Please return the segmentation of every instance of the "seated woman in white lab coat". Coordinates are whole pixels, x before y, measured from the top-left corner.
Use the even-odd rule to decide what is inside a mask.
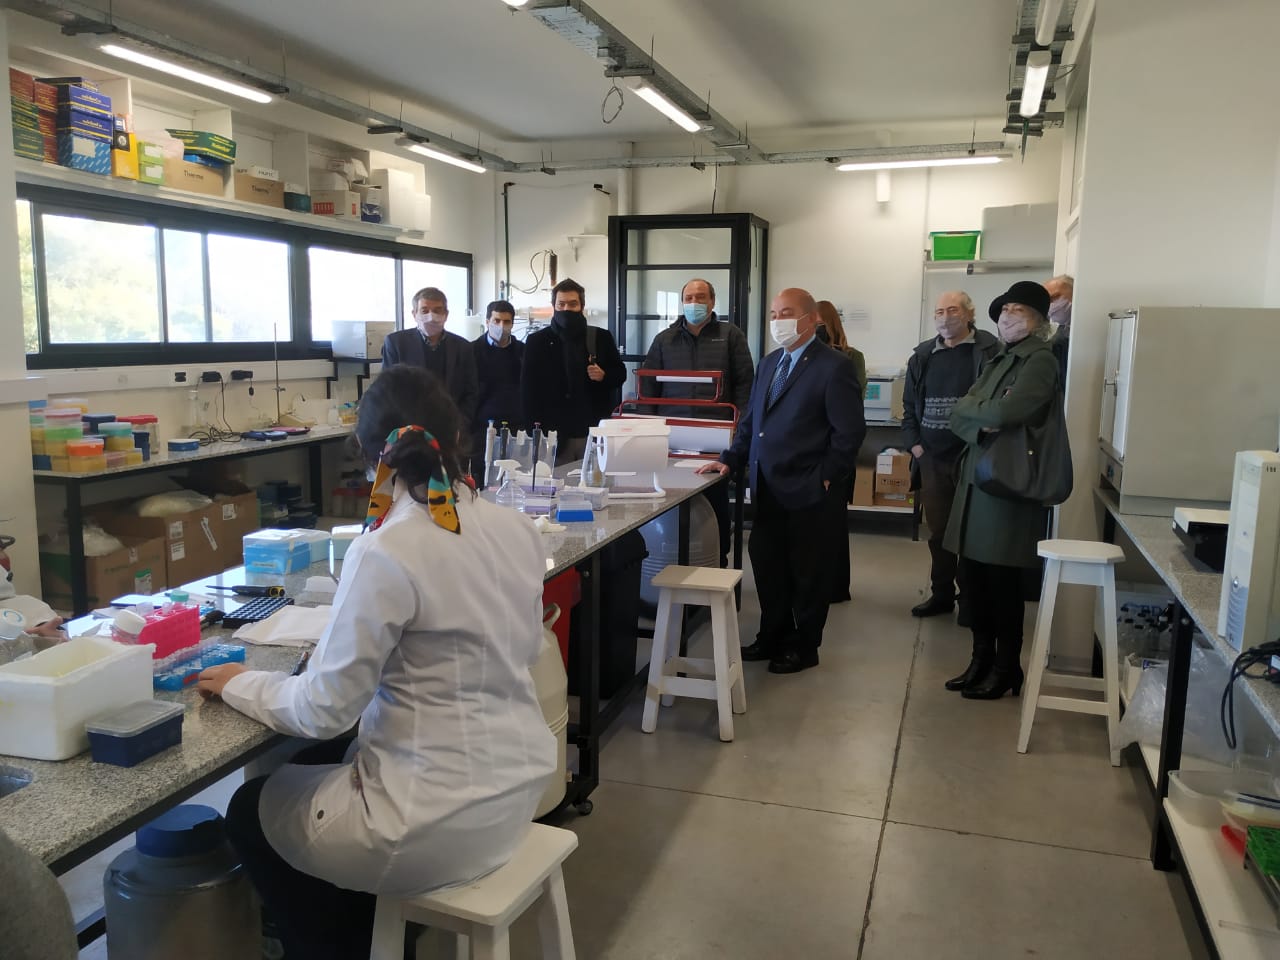
[[[339,737],[359,721],[359,733],[344,754],[320,765],[294,763],[240,788],[228,807],[227,832],[276,923],[289,958],[368,957],[376,895],[407,896],[476,878],[504,864],[526,833],[537,803],[556,767],[555,743],[541,714],[530,672],[540,651],[545,553],[538,533],[524,516],[482,500],[463,482],[457,438],[464,435],[459,413],[436,376],[421,369],[401,366],[385,371],[365,390],[355,435],[365,461],[378,467],[366,532],[349,548],[327,626],[305,671],[295,677],[227,665],[203,671],[198,688],[282,733],[321,740]]]

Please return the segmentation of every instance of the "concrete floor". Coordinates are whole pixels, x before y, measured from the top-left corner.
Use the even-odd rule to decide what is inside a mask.
[[[942,682],[967,663],[969,636],[946,617],[920,621],[907,615],[927,580],[928,551],[897,533],[852,535],[852,602],[832,608],[819,668],[794,676],[770,676],[762,663],[747,665],[748,714],[735,718],[736,740],[728,745],[717,740],[714,703],[682,700],[661,711],[656,734],[642,735],[637,696],[606,739],[594,813],[562,820],[582,838],[565,868],[578,956],[584,960],[854,960],[1155,957],[1171,960],[1205,956],[1177,878],[1153,871],[1147,861],[1149,792],[1141,770],[1109,766],[1103,719],[1042,712],[1027,756],[1014,751],[1020,701],[970,702],[943,690]],[[754,589],[744,589],[741,631],[749,643],[759,619]],[[539,956],[528,917],[516,927],[515,958]],[[100,878],[103,863],[85,865],[77,908]],[[101,945],[81,956],[105,957]]]

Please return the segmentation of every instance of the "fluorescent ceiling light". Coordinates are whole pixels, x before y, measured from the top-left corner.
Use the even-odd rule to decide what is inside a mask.
[[[507,5],[514,8],[518,8],[524,6],[527,0],[503,0]]]
[[[407,147],[408,150],[454,166],[478,173],[486,173],[486,168],[480,165],[451,154],[440,151],[422,144],[415,143]]]
[[[631,83],[632,91],[669,119],[688,132],[695,133],[701,131],[701,125],[687,113],[649,84],[642,80],[636,80]]]
[[[1025,118],[1033,117],[1040,112],[1040,106],[1046,84],[1051,61],[1051,54],[1049,50],[1030,51],[1026,60],[1019,114]]]
[[[1049,46],[1052,42],[1056,33],[1057,23],[1064,0],[1040,0],[1037,14],[1035,32],[1036,43],[1041,46]]]
[[[148,68],[216,89],[223,92],[262,104],[270,103],[273,98],[265,92],[150,55],[134,49],[114,44],[104,44],[99,49],[106,54],[132,62]]]
[[[999,163],[1003,158],[996,156],[975,156],[971,157],[918,159],[914,160],[877,161],[876,160],[863,162],[855,161],[839,164],[836,168],[840,172],[904,169],[946,166],[984,165]]]

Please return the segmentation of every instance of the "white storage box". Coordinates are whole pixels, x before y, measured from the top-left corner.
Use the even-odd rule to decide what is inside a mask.
[[[310,564],[328,563],[330,558],[330,547],[331,537],[329,532],[322,530],[301,529],[293,531],[298,539],[309,544],[310,550]]]
[[[336,525],[332,530],[332,554],[335,561],[343,560],[350,546],[363,531],[363,525],[359,524]]]
[[[1241,792],[1263,795],[1276,795],[1276,782],[1269,776],[1259,772],[1240,770],[1179,770],[1169,772],[1169,800],[1189,822],[1203,827],[1216,828],[1226,821],[1221,807],[1230,794]]]
[[[31,759],[56,761],[66,759],[89,749],[85,725],[89,720],[134,702],[152,699],[152,645],[124,646],[104,638],[79,637],[53,647],[22,661],[0,666],[0,753]]]

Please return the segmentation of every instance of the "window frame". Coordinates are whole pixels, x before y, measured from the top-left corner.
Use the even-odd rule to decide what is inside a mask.
[[[355,253],[390,255],[395,261],[395,303],[403,303],[403,262],[407,260],[467,268],[467,313],[473,308],[474,260],[472,253],[400,243],[393,240],[355,235],[308,225],[277,222],[242,214],[177,206],[147,200],[103,195],[84,190],[17,183],[17,199],[30,201],[39,352],[25,355],[29,370],[168,364],[217,363],[244,361],[332,359],[331,342],[311,339],[309,248],[313,246]],[[144,224],[156,228],[159,313],[162,342],[128,344],[104,343],[50,344],[42,212],[94,219]],[[289,340],[186,343],[168,342],[169,329],[163,235],[165,228],[201,233],[207,328],[211,322],[207,238],[210,233],[286,242],[289,247],[289,290],[292,336]],[[405,318],[397,313],[397,328],[403,328]]]

